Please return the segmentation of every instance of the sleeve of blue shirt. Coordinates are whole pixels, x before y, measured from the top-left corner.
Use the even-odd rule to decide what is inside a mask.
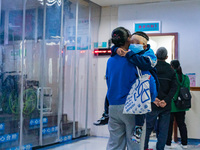
[[[135,65],[138,66],[139,69],[146,71],[151,70],[153,68],[151,64],[151,62],[149,58],[142,55],[135,54],[134,52],[130,51],[125,55],[127,56],[125,56],[128,60],[129,61]]]
[[[151,101],[154,102],[156,97],[157,97],[157,91],[156,86],[156,82],[153,76],[151,76],[150,79],[150,89],[151,97]]]

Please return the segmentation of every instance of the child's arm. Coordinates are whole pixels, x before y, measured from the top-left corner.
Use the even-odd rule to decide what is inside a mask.
[[[131,51],[129,51],[126,55],[125,57],[129,60],[127,61],[129,61],[135,65],[138,66],[139,69],[146,71],[151,70],[153,68],[151,60],[149,59],[150,58],[142,55],[139,55]]]
[[[117,54],[120,56],[125,56],[128,51],[125,51],[121,48],[114,46],[112,46],[111,50],[112,52],[111,57]]]
[[[117,53],[116,52],[119,47],[113,46],[111,48],[111,53],[112,51],[111,56],[111,57],[116,55]]]
[[[157,59],[156,55],[155,55],[153,50],[151,48],[150,50],[150,45],[149,48],[149,49],[144,52],[146,53],[142,54],[142,55],[149,58],[151,63],[151,66],[154,67],[155,67],[157,63]]]
[[[157,59],[155,55],[154,56],[154,52],[152,55],[152,49],[151,51],[149,50],[143,54],[141,55],[135,53],[131,51],[127,52],[120,48],[115,46],[114,45],[111,49],[112,52],[111,57],[117,54],[121,56],[125,56],[128,60],[129,61],[135,65],[138,66],[139,69],[146,71],[150,70],[155,67],[156,63],[157,63]],[[151,61],[154,60],[156,61]]]

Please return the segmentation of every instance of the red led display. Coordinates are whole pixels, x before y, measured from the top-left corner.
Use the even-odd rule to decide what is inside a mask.
[[[95,56],[102,55],[111,55],[111,49],[105,49],[107,48],[103,49],[95,49],[93,52]]]

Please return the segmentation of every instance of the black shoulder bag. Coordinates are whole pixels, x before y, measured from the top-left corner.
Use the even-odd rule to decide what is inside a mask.
[[[180,87],[178,98],[175,102],[174,100],[174,102],[177,108],[182,109],[186,109],[191,108],[191,95],[189,90],[187,89],[189,88],[183,87],[185,81],[185,77],[183,75],[184,79],[183,84],[177,83],[181,86]]]

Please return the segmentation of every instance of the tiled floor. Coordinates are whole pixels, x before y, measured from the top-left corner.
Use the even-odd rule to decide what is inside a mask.
[[[77,140],[73,141],[70,143],[54,145],[52,146],[40,149],[41,150],[106,150],[106,146],[108,141],[108,138],[106,137],[88,137],[84,138],[81,138]],[[200,143],[193,143],[193,145],[188,145],[188,149],[186,150],[200,150]],[[156,143],[156,139],[153,138],[150,140],[149,147],[154,149],[155,150],[157,149],[155,147]],[[176,146],[177,147],[173,150],[182,150],[180,144],[174,143],[172,144]],[[167,150],[166,148],[165,150]]]

